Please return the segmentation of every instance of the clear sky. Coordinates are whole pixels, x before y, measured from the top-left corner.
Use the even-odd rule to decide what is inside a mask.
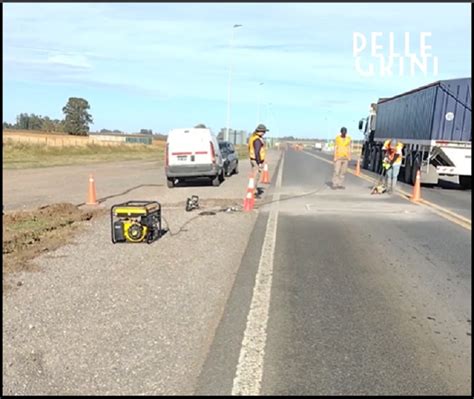
[[[203,122],[217,132],[227,124],[229,68],[232,63],[231,128],[250,131],[256,126],[260,108],[260,119],[270,130],[268,136],[291,135],[310,138],[331,138],[345,125],[353,138],[361,138],[356,122],[367,114],[370,103],[441,79],[471,77],[471,4],[449,3],[414,4],[242,3],[211,4],[159,3],[62,3],[26,4],[3,4],[3,121],[13,123],[19,113],[26,112],[63,119],[62,108],[70,97],[83,97],[90,103],[94,123],[90,130],[115,129],[131,132],[148,129],[166,134],[171,128],[192,126]],[[394,58],[393,76],[382,76],[381,55],[387,61],[391,54]],[[358,70],[354,53],[354,32],[361,32],[368,43],[362,51],[362,37],[357,38],[356,49],[361,48]],[[427,32],[425,54],[433,56],[421,60],[420,32]],[[412,74],[409,65],[415,57],[422,64],[414,64]],[[375,69],[367,76],[371,63]],[[371,40],[373,32],[381,34]],[[394,52],[403,55],[396,59]],[[390,31],[394,39],[390,45]]]

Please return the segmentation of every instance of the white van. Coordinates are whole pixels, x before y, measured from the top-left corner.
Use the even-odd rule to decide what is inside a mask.
[[[224,179],[224,164],[221,152],[216,137],[209,128],[183,128],[181,129],[173,129],[169,132],[166,145],[165,164],[165,171],[167,179],[167,185],[171,188],[180,180],[184,180],[192,178],[208,177],[211,179],[214,186],[218,186]]]

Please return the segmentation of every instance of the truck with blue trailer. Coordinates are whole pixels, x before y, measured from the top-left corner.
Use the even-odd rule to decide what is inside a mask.
[[[378,173],[382,171],[382,146],[386,139],[395,138],[404,144],[402,163],[398,179],[413,185],[419,169],[422,183],[437,184],[440,176],[458,176],[460,185],[465,189],[471,189],[471,145],[472,141],[471,122],[471,78],[463,78],[438,81],[389,98],[380,98],[377,103],[371,104],[369,115],[359,121],[359,128],[364,134],[364,141],[362,149],[362,168]]]

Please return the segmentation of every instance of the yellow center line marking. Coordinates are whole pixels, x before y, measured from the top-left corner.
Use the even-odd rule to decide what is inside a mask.
[[[431,211],[436,214],[466,229],[471,230],[472,221],[448,209],[435,204],[426,200],[422,199],[418,202],[411,201],[411,195],[398,188],[396,194],[405,199],[415,204],[423,206]],[[355,172],[349,169],[347,171],[357,177],[361,178],[372,183],[376,183],[376,179],[361,173],[359,176],[355,175]],[[329,164],[333,164],[333,161],[327,159],[314,154],[303,151],[306,154]]]

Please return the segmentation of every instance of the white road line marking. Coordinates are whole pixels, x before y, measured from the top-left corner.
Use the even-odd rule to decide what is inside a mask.
[[[283,155],[278,174],[270,212],[267,223],[265,235],[250,308],[236,372],[233,383],[232,395],[259,395],[263,373],[263,367],[264,353],[266,341],[266,333],[271,292],[274,250],[275,247],[279,206],[280,192],[282,181],[282,175],[284,159]]]

